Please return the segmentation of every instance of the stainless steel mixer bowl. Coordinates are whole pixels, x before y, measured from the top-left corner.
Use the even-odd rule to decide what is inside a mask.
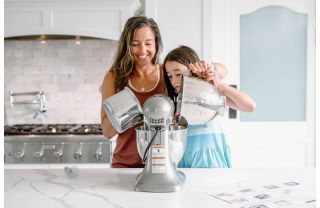
[[[126,86],[123,90],[112,96],[108,98],[103,101],[104,109],[111,123],[116,130],[120,133],[138,124],[143,122],[143,111],[141,106],[138,100],[132,91]]]
[[[144,153],[149,142],[149,136],[148,138],[149,132],[149,128],[146,126],[140,126],[135,128],[136,134],[136,140],[138,152],[141,158],[143,159]]]
[[[182,86],[177,99],[177,109],[176,113],[181,116],[185,117],[189,125],[197,125],[206,123],[214,118],[218,115],[222,115],[226,109],[226,97],[219,94],[219,92],[214,85],[210,83],[200,79],[193,77],[183,76]]]
[[[172,125],[169,127],[168,138],[169,154],[172,162],[177,166],[182,157],[186,147],[187,137],[187,128],[183,126]],[[136,131],[136,138],[138,151],[141,158],[143,158],[144,153],[148,145],[149,141],[149,136],[150,132],[148,127],[146,126],[140,126],[135,129]]]

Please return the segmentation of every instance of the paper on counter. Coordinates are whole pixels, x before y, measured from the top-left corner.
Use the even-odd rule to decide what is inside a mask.
[[[262,184],[233,185],[222,189],[216,189],[207,193],[213,197],[241,208],[273,208],[294,207],[301,208],[306,207],[310,208],[312,207],[316,207],[315,185],[307,185],[300,181],[291,180],[293,181],[286,181],[274,183]]]

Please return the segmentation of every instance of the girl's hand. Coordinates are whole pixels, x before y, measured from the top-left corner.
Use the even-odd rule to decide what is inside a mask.
[[[192,74],[192,76],[197,77],[206,81],[216,86],[218,89],[219,90],[220,85],[221,87],[222,82],[219,75],[213,68],[214,66],[210,63],[205,61],[202,61],[190,64],[189,63],[189,68]]]
[[[214,72],[212,71],[208,73],[206,80],[207,81],[215,86],[218,90],[220,94],[224,95],[224,94],[221,89],[221,87],[223,84],[223,83],[220,78],[217,72]]]
[[[191,75],[198,78],[206,80],[209,76],[209,73],[212,72],[212,64],[206,61],[200,61],[198,62],[189,64],[189,68],[191,72]]]

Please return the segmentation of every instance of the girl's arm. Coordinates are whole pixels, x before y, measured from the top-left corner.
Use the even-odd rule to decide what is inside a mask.
[[[215,71],[212,64],[205,61],[202,61],[194,63],[188,65],[193,75],[197,76],[196,77],[204,79],[214,84],[217,88],[220,94],[227,96],[227,105],[234,109],[239,110],[245,112],[251,112],[255,110],[256,104],[254,100],[250,96],[243,92],[228,85],[224,84],[221,80],[226,76],[228,72],[225,66],[221,64],[215,63]]]
[[[221,80],[225,78],[227,76],[228,72],[228,71],[225,66],[219,63],[214,63],[215,68],[216,72],[219,76],[219,77]]]
[[[256,107],[256,103],[255,102],[250,96],[243,92],[237,89],[225,84],[221,82],[222,83],[217,86],[219,92],[227,97],[227,105],[234,109],[244,112],[252,112],[254,111]]]
[[[250,112],[254,111],[256,107],[256,103],[255,102],[250,96],[245,93],[222,82],[218,74],[218,73],[211,72],[207,79],[207,81],[212,82],[217,88],[220,94],[225,95],[227,99],[227,105],[234,109],[239,110],[245,112]]]

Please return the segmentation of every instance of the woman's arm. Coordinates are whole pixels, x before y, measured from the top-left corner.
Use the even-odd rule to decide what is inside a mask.
[[[108,72],[104,78],[102,86],[102,102],[106,99],[107,98],[117,93],[114,86],[115,78],[113,73],[112,72]],[[104,109],[103,103],[102,103],[101,108],[101,124],[104,136],[110,139],[110,138],[119,133],[113,128],[113,127]]]

